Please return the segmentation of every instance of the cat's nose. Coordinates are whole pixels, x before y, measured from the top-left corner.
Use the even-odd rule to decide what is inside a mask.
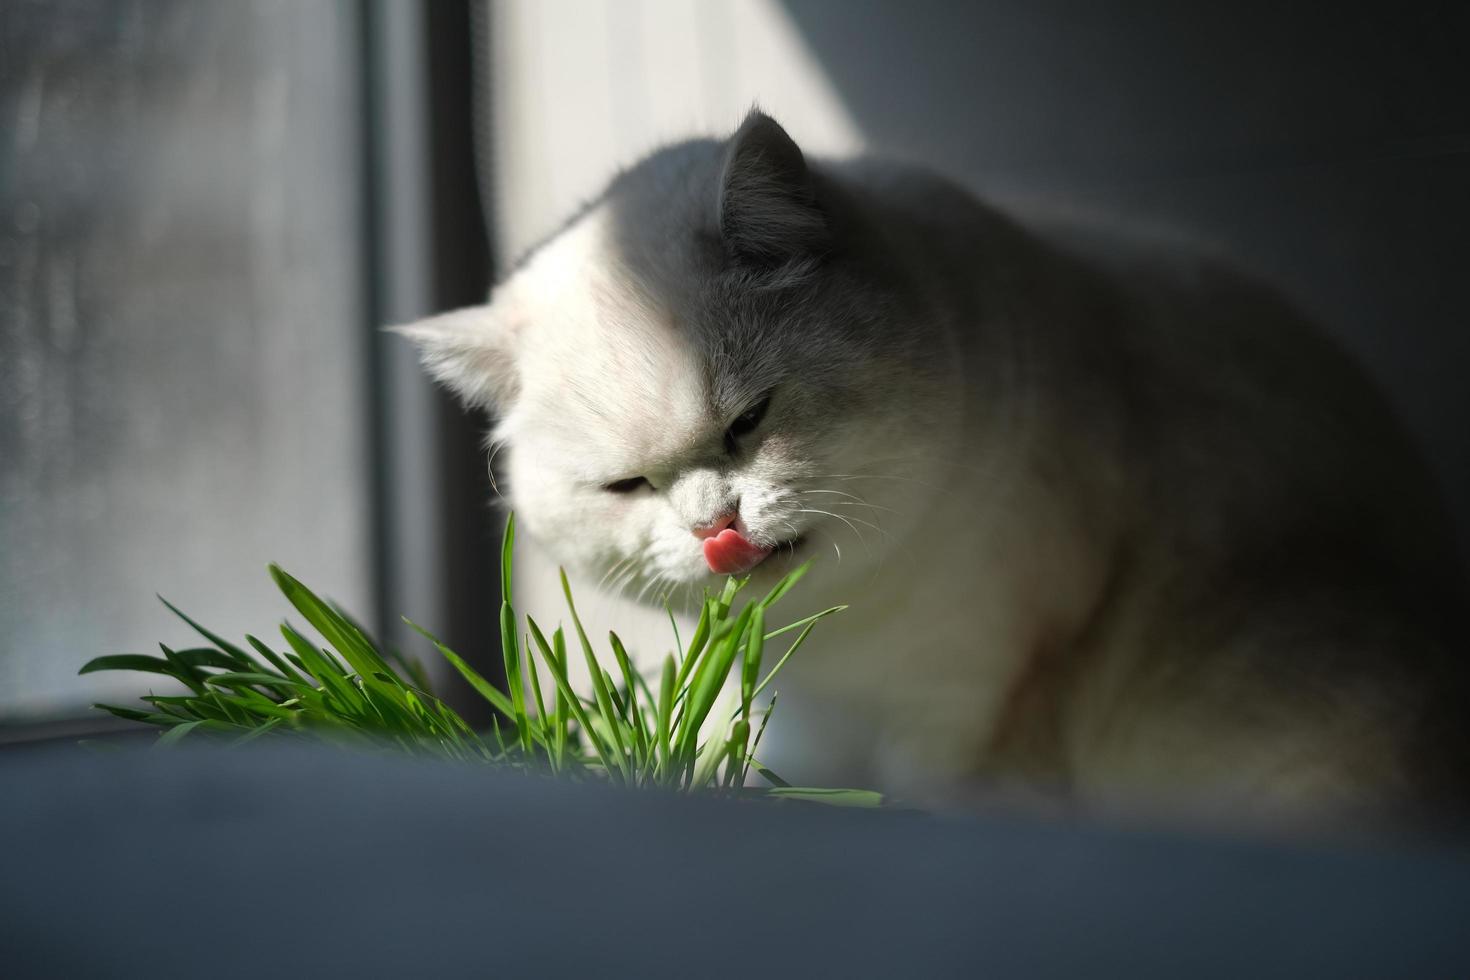
[[[700,539],[707,539],[715,536],[733,524],[738,516],[738,509],[733,509],[709,522],[695,525],[691,528],[693,534]]]

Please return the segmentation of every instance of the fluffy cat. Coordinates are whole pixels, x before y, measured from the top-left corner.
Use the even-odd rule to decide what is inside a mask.
[[[1015,787],[1095,809],[1148,806],[1296,820],[1392,814],[1456,795],[1463,774],[1463,669],[1453,620],[1462,584],[1449,528],[1421,467],[1382,401],[1354,366],[1273,293],[1205,260],[1017,221],[926,172],[868,161],[810,163],[777,123],[755,110],[730,138],[669,145],[625,172],[496,288],[490,303],[406,327],[435,378],[496,416],[509,504],[557,560],[638,593],[696,591],[723,572],[751,571],[760,585],[812,555],[824,556],[802,589],[812,608],[845,601],[783,681],[781,725],[806,734],[784,749],[805,780],[849,779],[930,801]]]

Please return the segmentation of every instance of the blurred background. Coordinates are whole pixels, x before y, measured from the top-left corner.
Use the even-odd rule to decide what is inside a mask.
[[[71,735],[85,727],[91,700],[134,693],[133,677],[75,676],[86,659],[184,637],[152,595],[157,591],[229,636],[268,629],[284,612],[263,569],[276,560],[399,643],[406,612],[474,660],[494,664],[498,524],[476,420],[424,383],[406,346],[377,328],[482,299],[495,275],[623,166],[667,139],[727,132],[758,101],[813,155],[871,152],[923,162],[1000,203],[1071,209],[1207,245],[1270,280],[1321,321],[1376,375],[1421,443],[1470,544],[1470,298],[1470,4],[1443,2],[1356,4],[1046,0],[426,0],[5,0],[0,5],[0,731],[8,739]],[[544,617],[546,564],[528,548],[522,562],[529,611]],[[589,617],[630,616],[604,601]]]

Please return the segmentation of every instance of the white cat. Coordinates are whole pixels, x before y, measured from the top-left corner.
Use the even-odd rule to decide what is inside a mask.
[[[768,582],[804,558],[826,555],[801,590],[810,607],[848,602],[783,681],[782,725],[806,734],[786,747],[805,781],[860,781],[929,801],[981,787],[1021,786],[1094,807],[1150,805],[1306,816],[1401,810],[1458,790],[1463,754],[1443,741],[1458,733],[1464,687],[1451,619],[1461,580],[1438,503],[1389,413],[1355,368],[1274,295],[1203,261],[1021,225],[930,174],[866,161],[810,164],[777,123],[756,110],[728,141],[697,140],[662,149],[626,172],[497,287],[491,302],[407,327],[431,372],[472,404],[492,409],[508,480],[501,485],[520,522],[561,561],[632,593],[683,595],[734,571]]]

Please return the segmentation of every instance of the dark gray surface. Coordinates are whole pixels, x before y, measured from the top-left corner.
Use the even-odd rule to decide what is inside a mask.
[[[410,760],[262,748],[258,750],[92,753],[70,748],[0,753],[0,838],[7,846],[0,886],[0,950],[8,976],[268,975],[331,976],[1034,976],[1143,977],[1470,976],[1470,859],[1462,852],[1395,853],[1172,837],[1000,820],[950,821],[919,815],[727,804],[573,786]]]

